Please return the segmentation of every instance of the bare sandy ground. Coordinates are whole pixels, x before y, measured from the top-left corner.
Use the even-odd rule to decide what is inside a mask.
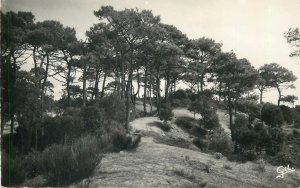
[[[225,132],[229,134],[229,136],[231,135],[231,131],[229,127],[229,114],[224,110],[219,109],[218,108],[217,113],[219,120],[219,122],[221,126],[224,130]]]
[[[93,176],[72,187],[79,187],[85,184],[89,184],[89,187],[263,187],[261,186],[282,188],[287,187],[297,187],[300,182],[300,176],[299,172],[286,175],[285,179],[276,179],[276,168],[267,164],[265,172],[260,172],[254,168],[258,166],[251,162],[243,164],[234,162],[230,162],[225,159],[216,159],[211,155],[190,150],[156,143],[149,137],[143,138],[139,146],[135,151],[106,154],[101,164],[96,170]],[[233,169],[225,169],[224,164],[231,167]],[[209,173],[206,169],[208,165],[210,169]]]

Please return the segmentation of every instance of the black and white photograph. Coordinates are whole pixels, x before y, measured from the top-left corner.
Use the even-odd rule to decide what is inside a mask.
[[[300,0],[1,0],[1,152],[1,187],[132,188],[173,188],[300,188],[300,9]]]

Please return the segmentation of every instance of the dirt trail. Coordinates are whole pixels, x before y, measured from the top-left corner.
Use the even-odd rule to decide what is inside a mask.
[[[224,130],[225,132],[229,134],[229,136],[231,135],[231,131],[229,127],[229,114],[224,110],[219,109],[218,108],[217,113],[219,120],[219,122],[221,126]]]
[[[277,174],[275,166],[266,165],[265,172],[259,172],[257,169],[257,164],[250,162],[244,164],[233,162],[229,162],[226,158],[216,159],[212,155],[188,149],[180,148],[155,142],[155,139],[150,136],[142,137],[141,142],[138,147],[133,151],[122,151],[119,153],[110,153],[105,155],[101,163],[97,168],[93,176],[70,187],[82,187],[82,185],[88,185],[88,187],[258,187],[265,186],[282,188],[287,187],[298,187],[300,184],[300,175],[299,171],[289,174],[283,179],[276,179]],[[178,134],[183,138],[189,139],[189,135],[173,126],[170,133],[165,133],[157,127],[150,125],[154,122],[161,122],[155,117],[145,117],[134,120],[131,124],[133,130],[147,131],[166,136]],[[175,117],[184,116],[189,113],[184,109],[174,109]],[[222,126],[226,125],[226,114],[219,110],[218,113],[221,123],[224,119]]]

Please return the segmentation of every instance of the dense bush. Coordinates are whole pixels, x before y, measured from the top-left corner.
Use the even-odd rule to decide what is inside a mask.
[[[199,99],[192,102],[188,109],[189,110],[195,113],[199,113],[203,116],[208,116],[212,114],[215,110],[212,100],[213,99],[211,99],[207,97],[203,97]]]
[[[42,154],[42,162],[41,166],[42,170],[42,174],[44,175],[47,180],[48,185],[53,186],[59,186],[66,185],[72,182],[72,174],[75,170],[75,161],[71,154],[71,151],[69,146],[59,145],[52,145],[44,150]]]
[[[116,152],[123,151],[121,150],[133,149],[137,147],[141,139],[141,135],[135,134],[127,134],[125,128],[121,125],[115,122],[113,126],[111,126],[109,133],[108,131],[109,137],[109,142],[112,143],[112,150]]]
[[[191,134],[197,137],[202,138],[206,135],[208,131],[205,129],[199,126],[199,122],[190,117],[178,117],[175,122],[176,125],[184,129]]]
[[[300,105],[296,105],[294,109],[294,125],[296,128],[300,128]]]
[[[181,99],[172,99],[171,101],[171,105],[174,107],[186,107],[190,105],[191,104],[191,100],[187,98],[183,99],[179,100]]]
[[[187,99],[188,97],[187,93],[185,93],[187,92],[181,89],[179,89],[177,90],[170,95],[170,99],[175,100],[175,99],[180,100]]]
[[[35,151],[33,151],[29,153],[25,157],[24,164],[26,171],[26,177],[31,178],[36,176],[37,175],[42,173],[43,172],[42,165],[42,161],[43,163],[42,153],[34,150]]]
[[[268,125],[272,127],[281,126],[284,119],[283,118],[282,112],[281,112],[280,108],[272,104],[268,103],[265,103],[261,111],[261,120],[265,122]]]
[[[168,132],[170,131],[172,127],[171,126],[168,122],[164,122],[164,123],[159,124],[159,129],[160,127],[163,131]]]
[[[81,109],[79,108],[67,108],[65,112],[62,114],[61,119],[61,131],[65,132],[64,133],[64,143],[70,143],[76,138],[80,137],[84,130],[84,122]]]
[[[226,134],[223,128],[214,129],[212,133],[208,135],[208,149],[211,150],[222,153],[224,155],[228,155],[232,150],[232,145],[229,138],[228,134]]]
[[[290,124],[293,123],[293,122],[295,118],[295,113],[294,109],[293,109],[289,107],[284,105],[280,105],[280,109],[282,113],[284,121]]]
[[[206,137],[204,136],[208,134],[208,131],[206,129],[199,127],[201,126],[196,126],[194,127],[193,127],[191,131],[195,136],[200,137]]]
[[[237,114],[237,115],[235,119],[233,127],[231,131],[231,135],[233,140],[236,141],[240,135],[242,131],[243,132],[245,131],[249,129],[248,128],[249,123],[248,119],[245,115],[241,114]]]
[[[280,151],[284,142],[284,134],[282,129],[281,128],[273,127],[275,128],[272,127],[268,128],[269,136],[269,140],[266,140],[266,153],[270,155],[274,155]]]
[[[197,147],[203,151],[207,151],[208,147],[208,142],[205,140],[197,138],[196,138],[193,140],[193,144],[197,146]]]
[[[193,119],[189,117],[178,117],[175,122],[176,125],[183,128],[188,129],[192,129],[190,128],[194,127]]]
[[[262,105],[257,103],[256,101],[252,100],[243,99],[239,99],[236,106],[237,110],[241,112],[246,113],[249,117],[250,122],[256,118],[260,118],[261,113]]]
[[[40,142],[40,147],[43,149],[48,146],[52,144],[56,144],[63,143],[64,135],[65,135],[64,132],[63,126],[61,122],[61,118],[59,117],[53,117],[47,116],[43,119],[42,124],[43,129],[44,127],[44,134],[40,137],[39,144]]]
[[[174,115],[172,111],[172,109],[170,105],[171,104],[166,103],[168,104],[162,104],[159,116],[160,120],[162,120],[166,122],[167,121],[171,120]]]
[[[102,157],[99,153],[101,150],[102,146],[98,139],[95,137],[89,135],[84,137],[83,137],[76,141],[71,147],[71,151],[70,155],[72,155],[72,157],[76,162],[74,168],[75,166],[74,172],[72,179],[78,180],[87,177],[92,173],[95,168],[101,161]]]
[[[104,125],[105,117],[104,109],[102,108],[100,108],[95,105],[91,106],[83,107],[81,111],[83,119],[84,125],[84,132],[93,132],[97,130],[98,129],[102,129]]]
[[[47,148],[42,152],[41,157],[41,165],[42,173],[46,178],[49,185],[54,186],[62,186],[89,176],[94,169],[101,161],[101,156],[99,156],[100,146],[99,141],[95,137],[89,136],[81,138],[77,141],[71,146],[61,145],[53,145]]]
[[[125,101],[115,94],[112,94],[104,98],[100,101],[100,106],[104,108],[105,113],[105,117],[107,118],[109,122],[113,120],[116,121],[121,122],[125,122],[126,118],[126,110]]]
[[[219,127],[220,127],[218,116],[215,111],[214,111],[209,114],[207,114],[203,115],[202,119],[200,121],[200,125],[207,129],[213,129]]]
[[[282,129],[275,127],[270,127],[266,125],[262,122],[258,120],[252,122],[252,124],[248,121],[247,117],[243,115],[237,115],[233,128],[232,135],[233,140],[235,144],[235,153],[242,155],[241,160],[255,160],[257,157],[265,152],[269,155],[274,155],[279,152],[283,143],[284,138],[284,134],[282,133]]]
[[[270,163],[277,166],[285,166],[290,165],[290,167],[300,167],[300,160],[298,155],[299,155],[298,153],[291,149],[287,146],[283,148],[282,151],[278,152],[275,156],[270,158]]]

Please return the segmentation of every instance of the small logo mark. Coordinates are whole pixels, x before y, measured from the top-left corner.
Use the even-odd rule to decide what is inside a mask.
[[[296,170],[294,168],[290,168],[288,164],[287,167],[281,166],[277,167],[277,173],[279,173],[279,175],[275,177],[278,178],[282,178],[283,179],[284,178],[284,174],[286,174],[294,172]]]

